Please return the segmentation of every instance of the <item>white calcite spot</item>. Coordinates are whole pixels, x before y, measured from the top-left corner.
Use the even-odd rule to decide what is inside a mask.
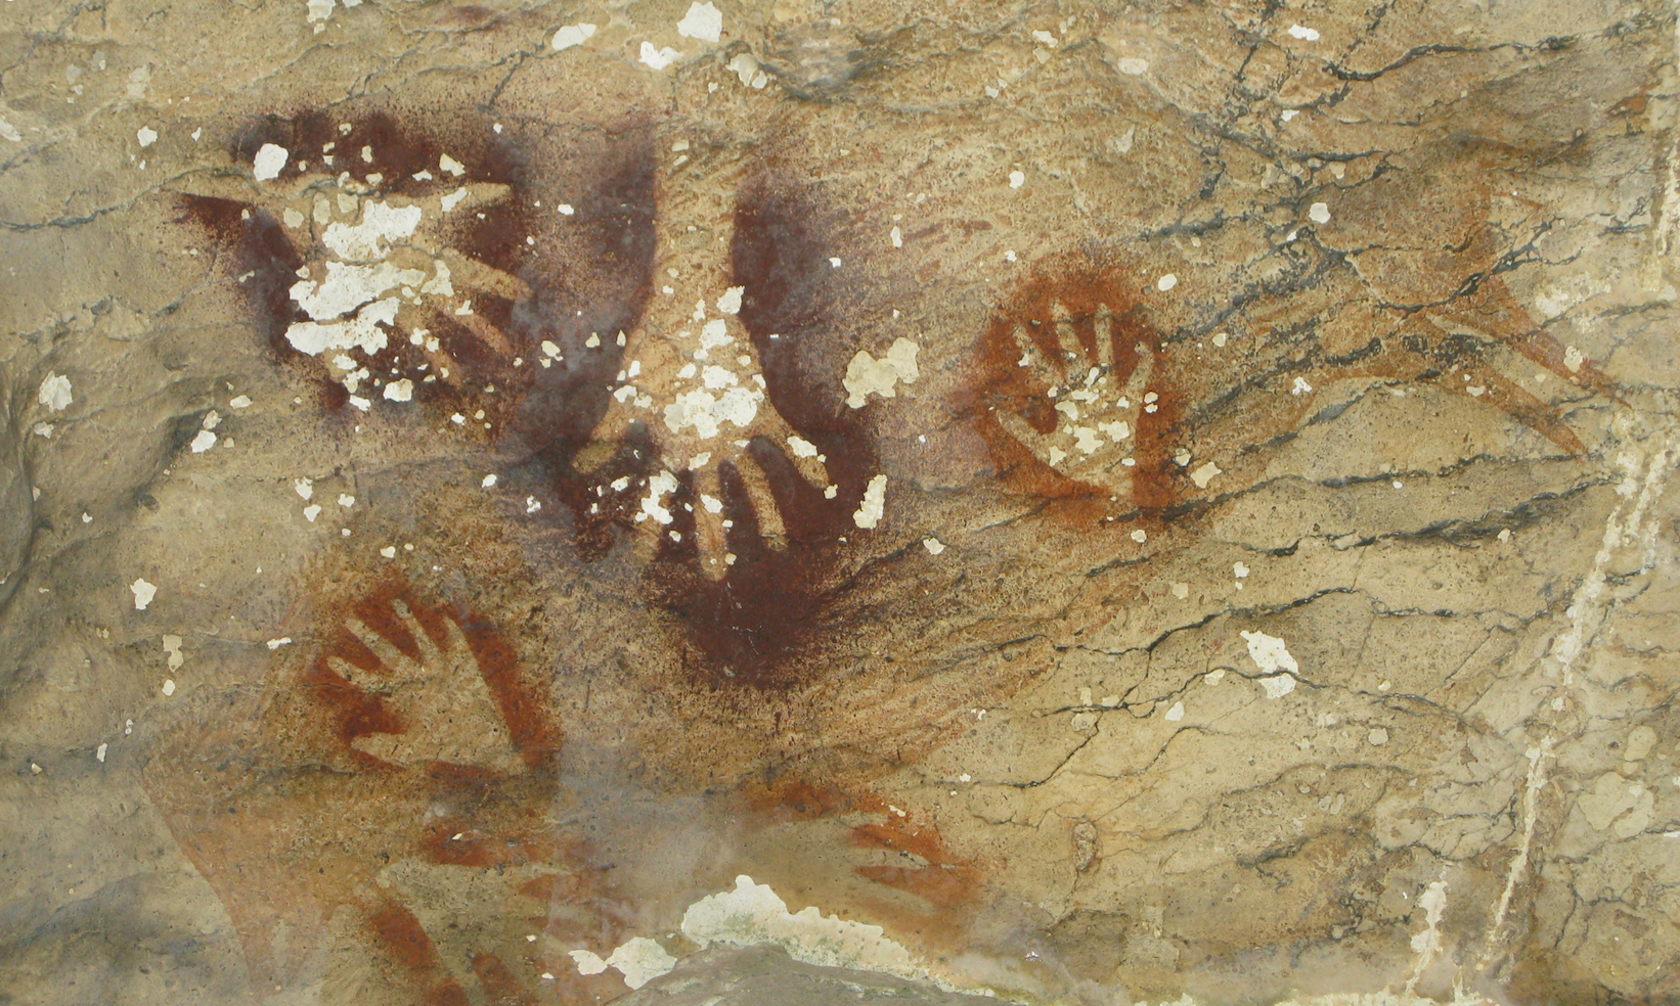
[[[1259,632],[1242,631],[1240,635],[1245,639],[1251,659],[1261,671],[1272,676],[1258,679],[1268,698],[1275,699],[1292,692],[1298,683],[1293,675],[1299,671],[1298,663],[1288,652],[1284,640]]]
[[[1293,379],[1290,394],[1296,396],[1312,392],[1315,389],[1303,378],[1298,376]]]
[[[886,938],[881,927],[825,915],[813,905],[793,914],[768,885],[755,884],[750,876],[737,876],[735,889],[703,898],[687,908],[681,926],[684,935],[704,949],[715,943],[735,947],[768,944],[778,947],[794,959],[811,965],[871,970],[914,979],[926,978],[926,971],[914,965],[906,948]]]
[[[1580,349],[1573,345],[1566,346],[1564,357],[1564,363],[1567,369],[1572,372],[1578,372],[1585,361],[1585,356]]]
[[[868,484],[859,508],[852,516],[857,527],[864,529],[874,529],[878,524],[884,512],[884,495],[888,478],[883,474],[878,474],[872,478]]]
[[[1314,202],[1309,209],[1309,218],[1314,222],[1321,225],[1329,222],[1331,215],[1327,204],[1323,202]]]
[[[675,49],[668,47],[661,49],[655,47],[652,43],[643,41],[640,48],[639,61],[653,69],[662,70],[677,60],[681,54]]]
[[[736,374],[727,368],[715,365],[708,365],[700,369],[700,377],[703,385],[709,389],[718,390],[739,385],[739,380]]]
[[[721,319],[714,319],[705,323],[702,327],[700,335],[700,346],[702,351],[706,352],[727,345],[733,341],[732,337],[728,335],[726,322]]]
[[[340,222],[330,225],[322,234],[322,243],[340,258],[348,260],[373,260],[382,257],[386,251],[386,242],[404,240],[412,236],[422,219],[424,213],[419,206],[396,206],[383,202],[369,202],[364,205],[361,224],[351,225]]]
[[[554,50],[559,51],[575,47],[582,44],[596,33],[597,26],[591,23],[579,23],[581,24],[562,26],[554,35],[551,44]]]
[[[746,52],[742,52],[733,57],[726,65],[726,69],[736,74],[742,84],[761,89],[767,81],[767,76],[762,72],[760,63],[754,56]]]
[[[677,960],[655,941],[644,937],[636,937],[617,948],[605,960],[589,950],[576,950],[569,953],[577,966],[580,974],[587,975],[599,974],[609,967],[615,968],[623,974],[625,983],[631,990],[638,989],[651,980],[667,973],[675,966]]]
[[[388,262],[366,265],[328,261],[321,281],[305,279],[295,283],[288,291],[294,301],[315,321],[327,321],[335,319],[399,287],[420,285],[426,278],[423,272],[413,269],[404,269]],[[447,272],[440,272],[434,282],[447,283]]]
[[[721,11],[711,2],[702,3],[694,2],[690,6],[686,14],[676,27],[681,36],[716,44],[720,39],[723,21]]]
[[[673,433],[692,428],[700,439],[711,439],[718,436],[724,422],[745,430],[753,421],[763,400],[763,391],[752,387],[734,386],[716,394],[701,387],[680,393],[663,411],[665,423]]]
[[[818,453],[816,446],[797,435],[789,435],[787,439],[790,447],[795,457],[815,457]]]
[[[917,361],[919,345],[900,336],[893,344],[883,358],[877,360],[866,351],[860,350],[849,363],[843,385],[848,393],[847,404],[854,409],[863,407],[871,393],[884,398],[895,398],[897,383],[913,384],[920,375]]]
[[[134,598],[134,605],[136,610],[146,610],[155,597],[157,587],[142,578],[138,578],[129,586]]]
[[[1245,640],[1250,656],[1259,670],[1265,673],[1274,673],[1280,670],[1296,673],[1300,672],[1298,663],[1288,651],[1284,640],[1258,631],[1250,632],[1245,630],[1240,632],[1240,636]]]
[[[1164,719],[1168,722],[1177,722],[1182,721],[1184,714],[1184,706],[1182,701],[1177,701],[1167,711],[1164,715]]]
[[[1130,537],[1135,543],[1142,544],[1147,541],[1147,532],[1143,529],[1139,528],[1134,530],[1130,533]]]
[[[719,312],[726,315],[737,315],[740,309],[745,288],[741,286],[733,286],[726,289],[725,293],[718,297],[716,301],[716,307]]]
[[[676,491],[678,487],[678,482],[674,474],[668,471],[662,471],[648,480],[649,495],[641,501],[641,511],[661,524],[670,524],[673,519],[672,513],[662,505],[665,496]]]
[[[217,435],[209,430],[200,430],[195,436],[190,445],[192,453],[203,453],[211,449],[217,441]]]
[[[141,127],[137,133],[137,138],[139,145],[143,148],[148,147],[157,140],[159,134],[153,129],[149,127]]]
[[[383,392],[384,399],[397,402],[406,402],[412,400],[413,394],[413,383],[411,379],[404,378],[387,383],[384,387]]]
[[[1025,176],[1023,172],[1019,170],[1012,170],[1009,174],[1009,184],[1012,189],[1020,189],[1024,184],[1025,180]]]
[[[289,152],[284,148],[272,143],[266,143],[258,151],[253,160],[253,170],[254,178],[259,181],[267,181],[276,178],[288,160]]]
[[[481,488],[492,488],[497,484],[498,478],[496,474],[486,474],[481,481]]]
[[[1166,292],[1172,290],[1178,283],[1178,279],[1175,274],[1169,273],[1163,275],[1158,279],[1156,285],[1159,292]]]
[[[294,490],[300,497],[306,501],[312,497],[313,493],[313,489],[312,480],[308,478],[298,478],[293,481],[293,486]]]
[[[50,372],[40,386],[37,397],[37,401],[51,411],[64,411],[73,401],[71,381],[67,376]]]
[[[439,164],[440,170],[444,171],[455,177],[459,177],[465,174],[466,169],[464,164],[445,152],[440,155]]]
[[[389,325],[394,322],[399,305],[394,297],[364,305],[354,318],[345,321],[325,323],[310,321],[293,323],[287,330],[287,341],[298,351],[311,355],[319,355],[331,351],[343,351],[356,348],[371,356],[388,346],[388,335],[381,325]]]
[[[1315,29],[1297,24],[1293,24],[1287,32],[1294,38],[1306,41],[1317,41],[1320,37],[1320,33]]]
[[[1214,477],[1223,472],[1215,463],[1210,461],[1193,470],[1190,474],[1192,481],[1201,489],[1205,489]]]
[[[1120,58],[1115,65],[1120,72],[1127,75],[1140,76],[1147,72],[1149,65],[1146,60],[1134,57]],[[1131,137],[1130,131],[1128,131],[1127,138]]]
[[[933,555],[940,555],[946,550],[947,546],[932,535],[923,539],[922,543],[928,552]]]

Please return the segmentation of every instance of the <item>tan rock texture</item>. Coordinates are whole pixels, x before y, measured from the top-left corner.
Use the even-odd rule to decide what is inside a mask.
[[[1680,1003],[1680,639],[1675,472],[1680,463],[1676,11],[1665,3],[1044,3],[886,0],[522,3],[110,0],[14,2],[0,10],[0,761],[0,1003],[650,1003],[677,986],[750,1002],[988,993],[1010,1001]],[[706,948],[681,920],[742,875],[776,892],[808,958]],[[886,966],[875,986],[825,969]]]

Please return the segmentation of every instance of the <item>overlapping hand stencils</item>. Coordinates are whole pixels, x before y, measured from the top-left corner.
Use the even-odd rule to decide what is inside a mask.
[[[871,477],[873,452],[863,423],[844,407],[836,382],[812,372],[806,344],[835,336],[812,206],[794,186],[782,185],[752,148],[687,122],[635,126],[603,139],[590,133],[577,149],[481,123],[428,133],[381,112],[337,122],[321,113],[263,123],[237,140],[234,171],[184,199],[187,210],[226,242],[276,353],[310,377],[333,413],[416,425],[541,477],[525,508],[564,503],[581,557],[597,561],[627,533],[660,569],[650,573],[657,602],[681,611],[714,661],[756,663],[758,629],[726,595],[726,579],[794,598],[807,616]]]
[[[560,734],[501,634],[464,611],[426,603],[393,582],[349,602],[303,669],[282,658],[261,709],[179,729],[147,770],[146,785],[189,857],[222,898],[243,939],[249,964],[261,989],[300,987],[320,979],[329,940],[344,936],[388,984],[384,994],[394,1002],[530,1001],[540,969],[525,934],[546,924],[549,890],[576,874],[565,844],[545,827],[543,809],[556,798],[555,763]],[[464,927],[429,921],[439,906],[415,901],[404,892],[413,883],[474,886],[495,922]]]

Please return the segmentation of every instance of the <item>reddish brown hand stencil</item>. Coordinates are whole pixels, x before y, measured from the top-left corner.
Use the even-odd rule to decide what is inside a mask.
[[[1286,287],[1232,307],[1212,332],[1166,331],[1151,284],[1123,253],[1068,255],[1041,262],[994,316],[981,341],[973,395],[968,403],[1007,486],[1029,495],[1076,501],[1085,519],[1132,514],[1152,523],[1254,482],[1278,444],[1298,432],[1306,416],[1323,405],[1318,393],[1331,382],[1353,378],[1397,384],[1429,383],[1460,393],[1523,424],[1571,455],[1588,449],[1557,407],[1541,402],[1515,373],[1517,358],[1539,365],[1562,385],[1615,400],[1615,388],[1589,363],[1573,357],[1518,304],[1501,278],[1523,255],[1503,249],[1486,219],[1496,166],[1474,150],[1464,185],[1441,207],[1439,177],[1379,178],[1345,196],[1349,216],[1371,215],[1373,200],[1389,199],[1396,207],[1425,206],[1411,249],[1302,250],[1302,275]],[[1244,340],[1226,354],[1203,351],[1209,341],[1222,348],[1228,338]]]
[[[219,238],[276,356],[314,382],[331,414],[410,416],[421,402],[427,422],[467,441],[499,438],[534,452],[575,452],[607,406],[606,386],[619,366],[615,332],[633,323],[647,298],[651,250],[651,185],[645,130],[572,137],[539,161],[528,157],[528,140],[468,113],[438,130],[417,129],[411,122],[437,120],[435,113],[400,109],[335,117],[317,111],[290,119],[268,117],[242,131],[231,144],[236,173],[201,182],[182,200],[188,216]]]
[[[567,139],[523,134],[466,116],[432,132],[398,123],[436,121],[436,114],[366,113],[343,120],[312,112],[294,119],[270,118],[246,130],[232,147],[236,172],[183,199],[189,216],[222,240],[275,354],[319,389],[329,416],[379,416],[493,455],[496,467],[520,470],[522,495],[566,504],[581,557],[601,560],[628,534],[647,566],[648,599],[675,613],[692,641],[701,675],[770,683],[787,679],[818,619],[855,509],[875,471],[871,439],[832,377],[814,372],[809,344],[837,333],[814,206],[803,189],[734,146],[675,128],[630,126],[615,134],[581,130]]]
[[[333,955],[351,947],[386,987],[356,1001],[406,1003],[529,1002],[545,965],[525,936],[545,929],[551,892],[579,882],[575,863],[547,823],[556,794],[554,761],[559,738],[532,680],[495,629],[462,610],[432,606],[393,584],[354,601],[302,668],[283,660],[274,687],[255,716],[240,722],[232,710],[196,710],[211,727],[183,726],[147,768],[146,783],[188,855],[222,898],[239,931],[258,991],[334,980]]]

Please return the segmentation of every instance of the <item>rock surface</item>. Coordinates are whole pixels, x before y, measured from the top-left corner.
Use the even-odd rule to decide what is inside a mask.
[[[40,1],[0,9],[0,749],[0,999],[13,1003],[580,1003],[654,994],[695,969],[836,993],[821,967],[843,964],[1025,1002],[1266,1003],[1331,996],[1559,1004],[1680,1002],[1680,626],[1677,570],[1676,15],[1662,3],[1090,4],[898,1],[517,3]],[[708,952],[708,941],[790,947],[805,962],[773,979],[764,952]],[[683,926],[692,909],[728,900],[739,939]]]
[[[671,972],[617,1001],[625,1006],[699,1006],[726,1003],[736,1006],[847,1006],[860,1003],[927,1004],[931,1006],[974,1006],[982,997],[945,992],[929,984],[892,978],[876,972],[803,964],[772,948],[752,947],[738,949],[701,951],[687,957]]]

